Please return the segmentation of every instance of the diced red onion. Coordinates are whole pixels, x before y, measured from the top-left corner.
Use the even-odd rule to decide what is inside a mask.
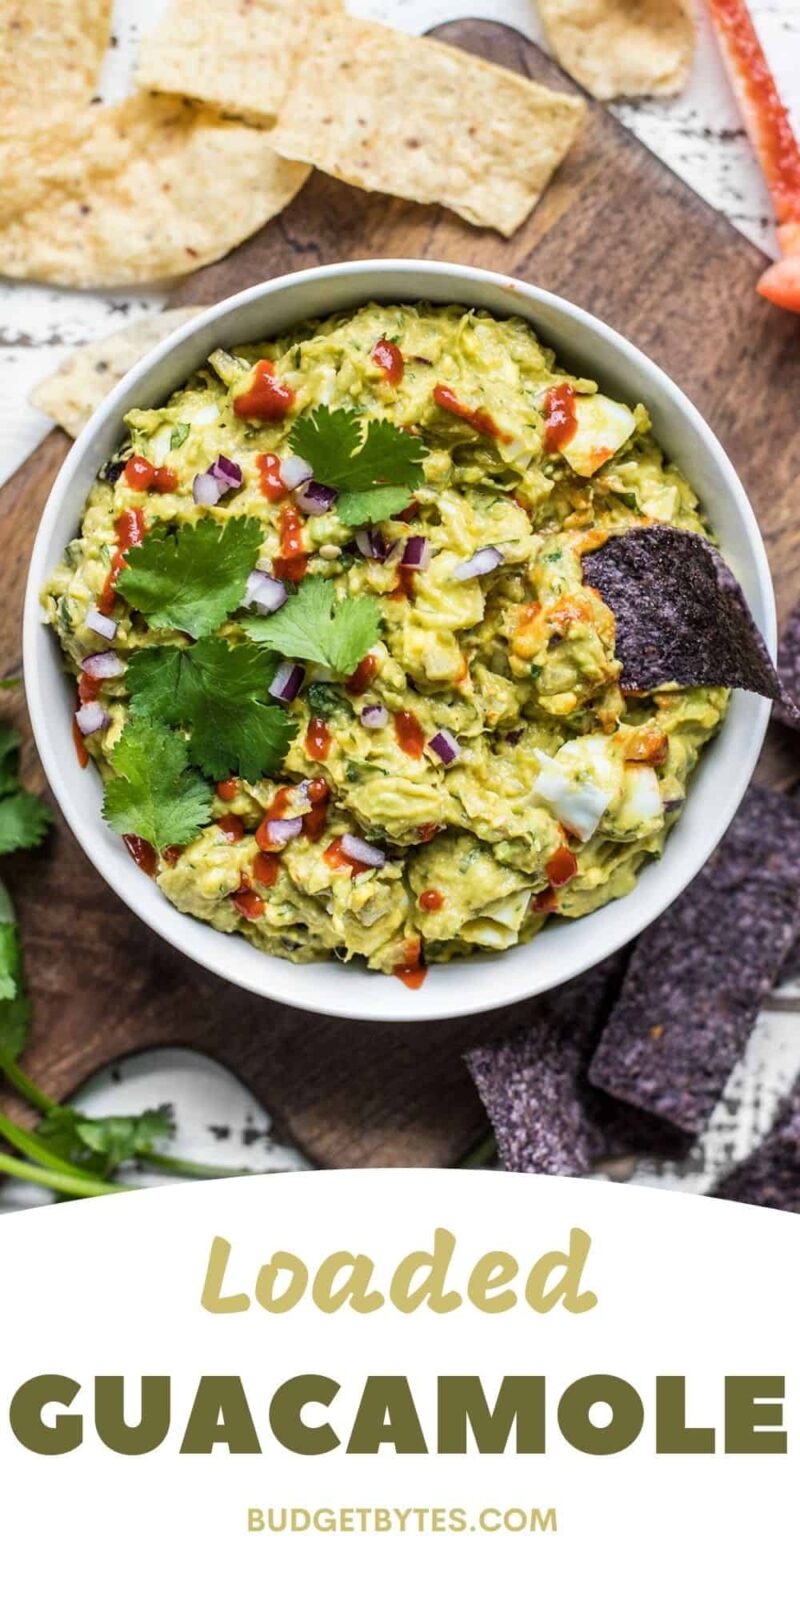
[[[193,499],[196,504],[212,506],[216,505],[226,492],[225,487],[210,470],[196,475],[193,481]]]
[[[86,612],[85,626],[97,634],[109,641],[113,640],[116,636],[118,625],[112,618],[105,616],[95,608],[91,608]]]
[[[266,823],[265,829],[269,842],[278,847],[283,847],[292,839],[296,837],[302,832],[303,822],[302,817],[269,819]]]
[[[378,529],[370,528],[361,529],[356,535],[355,541],[360,553],[367,559],[371,559],[382,564],[389,560],[397,548],[398,541],[387,542],[384,536]]]
[[[365,728],[373,730],[384,728],[388,724],[389,713],[387,707],[382,704],[373,704],[363,708],[360,714],[360,721]]]
[[[296,663],[290,662],[283,662],[276,673],[269,687],[269,693],[275,698],[289,705],[298,695],[303,684],[305,676],[304,669]]]
[[[487,546],[480,549],[469,559],[461,563],[454,569],[453,576],[458,580],[465,580],[484,575],[492,571],[502,563],[503,557],[500,551],[495,547]]]
[[[344,854],[352,861],[368,866],[378,868],[382,867],[386,861],[386,855],[384,851],[349,833],[345,833],[341,839],[341,848]]]
[[[220,455],[217,460],[210,468],[210,474],[222,485],[223,493],[241,488],[243,481],[243,474],[241,466],[224,455]]]
[[[426,570],[431,560],[432,550],[429,540],[422,536],[412,536],[406,542],[401,558],[400,565],[405,568],[420,571]]]
[[[114,678],[122,675],[125,671],[125,665],[115,651],[107,651],[88,656],[81,661],[82,671],[92,678],[98,680]]]
[[[272,614],[283,606],[287,598],[287,591],[284,583],[259,570],[254,570],[248,578],[244,601],[245,607],[250,607],[263,614]]]
[[[315,516],[324,514],[331,510],[338,497],[336,490],[321,484],[314,480],[310,480],[294,493],[295,503],[299,509],[309,516]]]
[[[87,737],[101,730],[107,726],[110,720],[100,704],[96,701],[89,701],[79,707],[74,716],[81,733]]]
[[[461,750],[456,738],[446,730],[441,729],[428,741],[429,747],[440,759],[444,765],[450,765],[461,756]]]
[[[313,467],[301,457],[296,455],[290,455],[281,462],[279,469],[279,476],[286,489],[291,491],[296,489],[313,478]]]

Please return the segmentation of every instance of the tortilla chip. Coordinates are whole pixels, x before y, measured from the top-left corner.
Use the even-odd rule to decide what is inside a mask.
[[[589,1084],[585,1073],[596,1043],[617,994],[625,964],[625,956],[610,959],[578,980],[558,989],[536,1005],[531,1023],[498,1043],[473,1049],[465,1058],[496,1134],[500,1155],[508,1170],[566,1175],[584,1175],[599,1161],[630,1154],[649,1154],[678,1158],[687,1154],[691,1141],[666,1123],[617,1102]]]
[[[52,105],[64,111],[70,102],[77,106],[86,105],[94,92],[100,65],[109,40],[112,0],[6,0],[0,11],[0,103],[5,131],[14,120],[40,122]]]
[[[711,1192],[714,1197],[800,1213],[800,1081],[779,1110],[776,1122],[764,1141],[747,1159],[731,1171]]]
[[[731,1073],[743,1052],[760,1010],[800,932],[800,809],[790,797],[753,786],[723,842],[691,886],[638,941],[622,989],[588,1072],[594,1085],[695,1135],[704,1129]]]
[[[288,204],[305,181],[309,168],[277,157],[264,131],[227,120],[208,108],[192,107],[175,98],[141,93],[113,106],[92,108],[81,122],[82,136],[74,143],[70,127],[65,125],[63,142],[56,140],[46,176],[46,193],[0,229],[0,273],[85,288],[141,283],[182,274],[221,257]]]
[[[622,96],[669,95],[678,93],[688,82],[695,46],[695,30],[691,0],[540,0],[540,10],[547,37],[557,60],[572,77],[598,99],[607,100]]]
[[[622,690],[643,692],[673,683],[685,687],[700,686],[741,687],[775,700],[782,695],[781,683],[737,581],[714,547],[704,537],[657,523],[609,538],[603,546],[583,558],[584,581],[597,588],[614,615],[616,627],[615,652],[622,665]]]
[[[30,395],[31,403],[48,415],[72,437],[76,437],[105,397],[139,360],[178,327],[192,318],[202,308],[189,306],[161,312],[141,319],[106,337],[82,346],[68,356],[53,373],[40,382]]]
[[[143,41],[136,80],[142,87],[210,102],[220,108],[256,122],[274,120],[285,94],[293,64],[303,50],[310,31],[325,13],[341,12],[341,0],[173,0],[158,28]]]
[[[773,709],[774,718],[788,726],[798,728],[797,707],[800,703],[800,603],[791,613],[780,637],[778,651],[778,670],[783,690],[783,700],[776,703]]]
[[[290,159],[305,161],[352,185],[420,202],[444,204],[472,223],[511,235],[527,216],[572,143],[586,113],[581,99],[553,93],[521,76],[434,41],[406,35],[378,24],[343,16],[322,22],[313,32],[270,136],[277,152]]]

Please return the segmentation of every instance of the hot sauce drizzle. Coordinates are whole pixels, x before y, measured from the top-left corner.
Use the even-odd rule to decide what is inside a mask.
[[[328,784],[323,778],[312,779],[308,786],[308,795],[312,805],[312,810],[303,817],[303,833],[313,842],[318,841],[324,833],[327,821],[329,794]]]
[[[378,663],[377,658],[369,654],[364,657],[350,678],[346,680],[346,686],[351,693],[358,696],[366,691],[378,671]]]
[[[425,890],[419,895],[419,904],[422,909],[433,912],[440,910],[443,906],[445,902],[445,896],[437,889],[432,887]]]
[[[274,377],[274,364],[268,360],[259,360],[256,364],[250,389],[234,399],[233,406],[234,413],[241,418],[269,421],[280,421],[289,410],[294,400],[294,392]]]
[[[232,843],[238,842],[244,836],[244,824],[241,818],[231,813],[215,819],[217,826],[223,834],[227,842]]]
[[[250,886],[246,878],[243,878],[239,890],[234,892],[230,897],[240,914],[249,920],[256,920],[262,916],[265,910],[265,901]]]
[[[415,759],[421,759],[424,751],[426,739],[425,733],[414,713],[406,710],[402,710],[394,714],[395,735],[398,744],[404,753]]]
[[[98,605],[99,612],[107,616],[113,608],[116,598],[116,584],[119,573],[125,565],[125,555],[132,546],[141,544],[146,531],[146,526],[142,509],[137,507],[122,512],[117,518],[114,525],[117,538],[117,545]]]
[[[219,781],[216,785],[216,793],[218,797],[226,803],[231,803],[237,796],[239,792],[239,781],[236,777],[232,777]]]
[[[511,437],[502,431],[493,418],[482,408],[471,408],[459,399],[450,387],[443,385],[436,385],[433,392],[436,403],[443,409],[465,421],[480,434],[508,443]]]
[[[252,870],[254,878],[265,887],[273,887],[277,881],[280,871],[280,857],[276,854],[269,855],[261,853],[257,856],[252,864]]]
[[[415,991],[421,987],[427,974],[427,970],[421,963],[421,942],[419,937],[411,937],[406,940],[404,953],[405,957],[405,962],[393,968],[393,975],[409,988]]]
[[[359,873],[370,870],[366,864],[352,861],[346,854],[343,848],[341,838],[337,837],[331,842],[323,853],[323,860],[333,870],[349,870],[352,876],[356,877]]]
[[[142,492],[172,493],[178,487],[178,477],[174,469],[165,466],[157,467],[142,456],[134,455],[127,462],[123,474],[129,487]]]
[[[391,341],[381,338],[375,345],[372,352],[372,360],[382,371],[388,382],[393,386],[397,386],[402,380],[404,373],[404,359],[402,353],[397,345]]]
[[[545,438],[545,447],[548,452],[555,453],[571,441],[577,430],[577,415],[575,405],[575,391],[572,385],[563,383],[548,390],[544,396]]]
[[[73,715],[72,726],[72,732],[77,758],[80,766],[83,770],[88,766],[89,760],[89,754],[86,747],[83,735]]]
[[[280,459],[275,453],[264,453],[256,457],[256,463],[259,473],[261,489],[265,498],[271,502],[277,502],[285,498],[288,492],[280,476]]]
[[[304,522],[294,505],[285,505],[281,511],[280,521],[281,555],[273,561],[273,574],[278,578],[299,583],[305,576],[308,564],[308,555],[304,550],[302,538]]]
[[[149,876],[154,878],[157,868],[157,855],[152,845],[136,834],[124,834],[123,841],[129,853],[137,866]]]
[[[318,717],[312,717],[309,723],[305,738],[305,748],[308,755],[312,760],[324,761],[329,754],[331,742],[331,733],[325,721]]]
[[[553,888],[561,887],[567,883],[577,874],[578,868],[577,858],[567,846],[563,845],[558,847],[546,864],[546,869],[548,880]]]

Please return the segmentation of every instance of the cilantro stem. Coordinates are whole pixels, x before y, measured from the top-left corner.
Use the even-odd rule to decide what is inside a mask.
[[[490,1131],[486,1134],[462,1156],[456,1164],[460,1168],[468,1169],[486,1167],[497,1155],[497,1145],[494,1133]]]
[[[11,1059],[1,1059],[0,1064],[0,1070],[6,1077],[9,1082],[26,1101],[34,1108],[43,1114],[55,1109],[57,1103],[53,1100],[30,1079],[17,1062]]]
[[[164,1154],[152,1153],[135,1158],[142,1166],[184,1177],[198,1179],[218,1179],[254,1175],[253,1170],[245,1167],[237,1168],[230,1168],[195,1162]]]
[[[131,1191],[128,1186],[109,1184],[91,1176],[85,1175],[76,1176],[46,1168],[8,1156],[0,1151],[0,1171],[8,1176],[49,1188],[73,1198],[84,1198],[99,1197]]]
[[[34,1133],[21,1127],[0,1112],[0,1136],[31,1160],[62,1174],[82,1179],[87,1175],[76,1164],[68,1162],[50,1150],[48,1144]]]

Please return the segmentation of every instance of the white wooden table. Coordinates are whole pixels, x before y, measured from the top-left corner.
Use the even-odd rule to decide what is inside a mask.
[[[665,162],[763,249],[776,253],[769,200],[721,66],[701,1],[697,0],[701,39],[690,86],[677,100],[628,103],[615,108],[621,120]],[[0,483],[7,480],[51,425],[26,402],[29,391],[73,346],[113,330],[162,303],[167,286],[113,293],[83,293],[0,280]],[[168,1100],[176,1104],[181,1136],[175,1151],[188,1157],[272,1169],[297,1164],[299,1157],[271,1141],[268,1119],[245,1090],[214,1063],[176,1051],[150,1052],[97,1079],[81,1097],[88,1110],[124,1112]],[[790,1086],[800,1062],[800,983],[785,986],[762,1013],[745,1058],[733,1076],[701,1147],[681,1174],[641,1167],[637,1176],[644,1181],[703,1191],[712,1184],[715,1173],[746,1154],[770,1124],[778,1097]],[[534,0],[478,0],[471,6],[452,0],[347,0],[351,11],[417,32],[462,15],[478,15],[509,23],[543,44]],[[782,93],[800,130],[800,0],[750,0],[751,8]],[[140,36],[159,19],[167,0],[115,0],[114,39],[100,84],[105,98],[119,98],[127,90]],[[39,1199],[38,1191],[4,1189],[0,1210]]]

